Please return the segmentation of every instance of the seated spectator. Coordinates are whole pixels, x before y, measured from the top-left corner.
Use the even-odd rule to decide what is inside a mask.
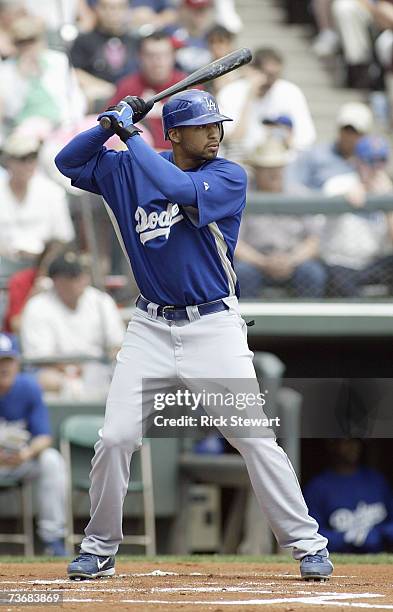
[[[162,32],[156,32],[140,40],[138,55],[140,69],[134,74],[128,76],[119,82],[115,95],[110,101],[109,105],[116,104],[126,96],[131,94],[141,97],[145,100],[157,93],[171,86],[183,78],[185,74],[175,69],[175,58],[174,49],[169,35]],[[155,148],[161,150],[170,148],[170,144],[164,138],[161,119],[163,101],[155,104],[153,108],[142,122],[152,135]]]
[[[228,154],[234,159],[241,159],[249,154],[266,136],[266,130],[262,123],[263,119],[282,115],[290,116],[293,122],[293,146],[296,151],[304,150],[310,147],[315,139],[315,130],[307,102],[304,95],[298,86],[282,78],[283,58],[279,52],[271,48],[259,48],[254,54],[252,66],[247,67],[247,76],[231,83],[221,89],[218,94],[217,100],[222,113],[232,118],[233,122],[228,124],[225,129],[224,145],[230,148]]]
[[[38,168],[38,155],[40,144],[38,140],[33,138],[27,139],[21,134],[14,133],[6,141],[3,150],[7,172],[0,175],[0,186],[2,197],[0,209],[0,254],[7,257],[22,260],[35,257],[44,250],[45,244],[52,240],[56,240],[67,243],[74,239],[74,230],[70,216],[64,190],[48,178],[41,174]]]
[[[103,105],[114,94],[116,83],[129,73],[136,69],[136,41],[129,33],[129,9],[128,0],[97,0],[94,9],[96,16],[96,24],[93,30],[89,32],[81,33],[76,39],[71,49],[71,60],[82,88],[89,102],[91,111],[99,105]]]
[[[29,120],[40,118],[41,123],[47,122],[46,134],[55,126],[82,117],[86,109],[85,99],[78,85],[74,71],[70,69],[68,59],[65,53],[48,49],[46,45],[42,21],[36,17],[26,16],[14,21],[11,28],[12,40],[16,48],[16,54],[0,64],[0,118],[5,124],[3,131],[9,131]]]
[[[364,212],[358,213],[347,213],[327,217],[321,233],[321,257],[327,266],[329,277],[329,290],[332,295],[346,297],[354,297],[359,295],[364,285],[379,284],[387,286],[391,292],[393,284],[393,213],[386,213],[382,211]],[[389,146],[384,138],[367,136],[359,140],[355,148],[358,173],[335,177],[325,184],[324,192],[328,195],[344,195],[354,207],[360,208],[364,205],[367,194],[380,195],[393,192],[393,184],[386,171],[389,155]]]
[[[7,304],[7,309],[5,314],[3,323],[4,331],[19,334],[21,315],[27,300],[42,291],[48,289],[48,285],[51,286],[51,282],[47,275],[48,266],[51,261],[60,251],[64,249],[64,244],[57,241],[52,241],[47,243],[42,253],[38,255],[35,265],[19,271],[12,275],[8,281]]]
[[[139,28],[142,26],[149,25],[153,27],[157,30],[162,30],[175,24],[178,16],[173,0],[133,0],[131,7],[131,20],[133,28]]]
[[[318,227],[316,222],[309,218],[286,215],[262,215],[248,214],[243,217],[238,245],[236,251],[237,262],[235,269],[240,282],[241,297],[259,298],[266,286],[285,287],[299,297],[322,297],[325,286],[325,272],[318,259]],[[255,172],[255,187],[257,192],[270,193],[285,193],[284,182],[284,168],[287,161],[287,150],[281,142],[273,138],[256,149],[250,160]]]
[[[314,478],[305,488],[304,495],[310,513],[318,522],[321,534],[329,539],[329,550],[333,552],[346,553],[376,553],[391,549],[393,538],[393,498],[391,488],[382,474],[361,464],[362,443],[355,439],[339,439],[326,442],[331,456],[332,467]]]
[[[19,351],[15,337],[0,332],[0,472],[1,476],[22,479],[37,479],[38,523],[38,534],[44,545],[44,553],[53,556],[65,556],[64,542],[65,528],[65,500],[66,482],[65,465],[59,452],[51,447],[52,443],[48,410],[43,400],[41,389],[31,375],[19,372]]]
[[[336,30],[331,8],[332,0],[312,0],[311,6],[318,31],[318,33],[313,43],[313,50],[320,58],[329,56],[337,52],[340,45],[340,40]]]
[[[213,15],[213,0],[181,0],[178,15],[178,23],[172,34],[174,43],[177,49],[176,56],[176,62],[179,68],[186,73],[190,73],[200,68],[208,63],[211,59],[207,44],[206,35],[211,24]]]
[[[369,67],[373,57],[373,42],[370,30],[373,23],[373,19],[370,11],[366,8],[364,0],[332,0],[331,9],[343,52],[344,58],[347,68],[347,85],[353,88],[368,89],[371,83]]]
[[[113,360],[123,340],[124,326],[114,301],[109,295],[89,285],[89,277],[77,255],[70,251],[58,257],[49,264],[48,275],[54,284],[52,288],[33,297],[26,303],[21,322],[21,337],[24,356],[31,359],[45,359],[52,365],[51,369],[41,372],[40,380],[45,389],[60,392],[67,383],[67,374],[72,370],[72,377],[82,378],[83,368],[68,367],[58,363],[55,359],[68,358],[88,357],[95,361],[106,359]],[[102,364],[97,363],[96,371],[103,372]],[[105,372],[108,380],[111,367],[106,367]],[[91,375],[93,367],[88,371]],[[106,384],[102,379],[101,384]]]
[[[301,154],[293,164],[289,166],[287,173],[287,179],[290,185],[306,187],[311,190],[322,190],[326,181],[336,176],[341,176],[347,174],[353,175],[356,170],[354,162],[354,150],[359,139],[371,131],[373,123],[372,113],[366,105],[358,102],[351,102],[343,105],[339,111],[336,122],[338,130],[334,142],[326,144],[316,145],[309,150]]]

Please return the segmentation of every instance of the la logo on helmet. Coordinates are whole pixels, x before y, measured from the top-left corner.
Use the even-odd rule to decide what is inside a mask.
[[[207,98],[205,98],[205,102],[207,107],[210,112],[217,112],[217,107],[215,101],[211,99]]]

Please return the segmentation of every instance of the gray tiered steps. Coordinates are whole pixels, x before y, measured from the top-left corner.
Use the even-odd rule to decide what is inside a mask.
[[[306,35],[307,29],[300,25],[289,25],[285,23],[285,18],[277,0],[236,0],[237,9],[244,23],[244,28],[238,36],[237,46],[247,46],[253,49],[264,46],[271,46],[276,48],[282,53],[285,60],[285,77],[297,84],[306,95],[315,123],[319,141],[331,140],[335,133],[335,118],[341,105],[349,101],[363,101],[362,93],[334,86],[332,75],[327,72],[312,51],[311,44]]]

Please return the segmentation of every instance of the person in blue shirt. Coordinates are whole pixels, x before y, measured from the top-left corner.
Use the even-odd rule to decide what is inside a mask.
[[[64,542],[65,528],[65,499],[66,483],[64,462],[59,452],[51,447],[52,441],[48,411],[43,399],[41,389],[32,375],[19,372],[19,348],[15,336],[0,332],[0,421],[3,433],[0,437],[0,475],[4,478],[33,478],[37,480],[38,520],[38,534],[44,545],[45,554],[56,556],[65,556]],[[12,426],[12,436],[8,435],[5,425]]]
[[[391,487],[382,474],[373,469],[365,467],[361,464],[362,443],[357,439],[339,439],[329,441],[328,446],[332,460],[332,467],[313,478],[305,488],[304,495],[310,511],[319,523],[321,533],[329,539],[329,546],[331,551],[343,553],[374,553],[390,550],[393,544],[393,495]]]
[[[95,448],[91,474],[91,520],[86,528],[80,555],[67,567],[70,578],[86,579],[114,575],[115,555],[122,540],[122,507],[129,480],[131,455],[141,446],[144,422],[157,406],[158,393],[162,400],[176,378],[190,391],[201,392],[217,386],[235,396],[246,383],[252,397],[258,398],[259,388],[246,337],[246,324],[240,315],[238,306],[239,286],[233,266],[233,257],[246,198],[246,173],[240,166],[217,156],[223,134],[223,123],[231,119],[221,114],[213,95],[199,90],[189,90],[171,97],[163,106],[163,125],[165,138],[171,141],[172,150],[159,154],[144,143],[135,124],[150,110],[142,99],[130,96],[98,116],[109,123],[109,130],[99,126],[78,135],[56,156],[55,162],[60,171],[71,179],[73,185],[102,196],[118,237],[128,258],[141,293],[120,350],[106,405],[105,421]],[[281,546],[292,548],[294,558],[300,560],[301,576],[306,579],[328,579],[333,569],[326,547],[327,539],[318,534],[317,522],[310,517],[293,470],[284,452],[278,446],[270,430],[253,432],[222,427],[221,431],[244,458],[261,509],[266,515]],[[115,131],[125,143],[128,150],[117,153],[102,146]]]
[[[289,165],[286,174],[286,180],[289,186],[298,187],[305,187],[313,191],[321,192],[330,180],[337,177],[356,175],[356,170],[354,157],[356,145],[361,138],[371,132],[373,125],[373,117],[371,111],[365,104],[358,102],[348,102],[341,107],[336,118],[337,134],[333,142],[315,145],[297,157],[295,161]]]

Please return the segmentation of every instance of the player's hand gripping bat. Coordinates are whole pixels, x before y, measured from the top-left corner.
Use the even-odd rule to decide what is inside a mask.
[[[189,75],[182,80],[159,93],[146,101],[146,107],[150,110],[156,102],[162,99],[198,85],[212,80],[228,73],[250,62],[252,58],[252,54],[249,48],[241,48],[225,56],[210,63]],[[112,126],[110,118],[103,116],[100,121],[100,126],[108,130]]]

